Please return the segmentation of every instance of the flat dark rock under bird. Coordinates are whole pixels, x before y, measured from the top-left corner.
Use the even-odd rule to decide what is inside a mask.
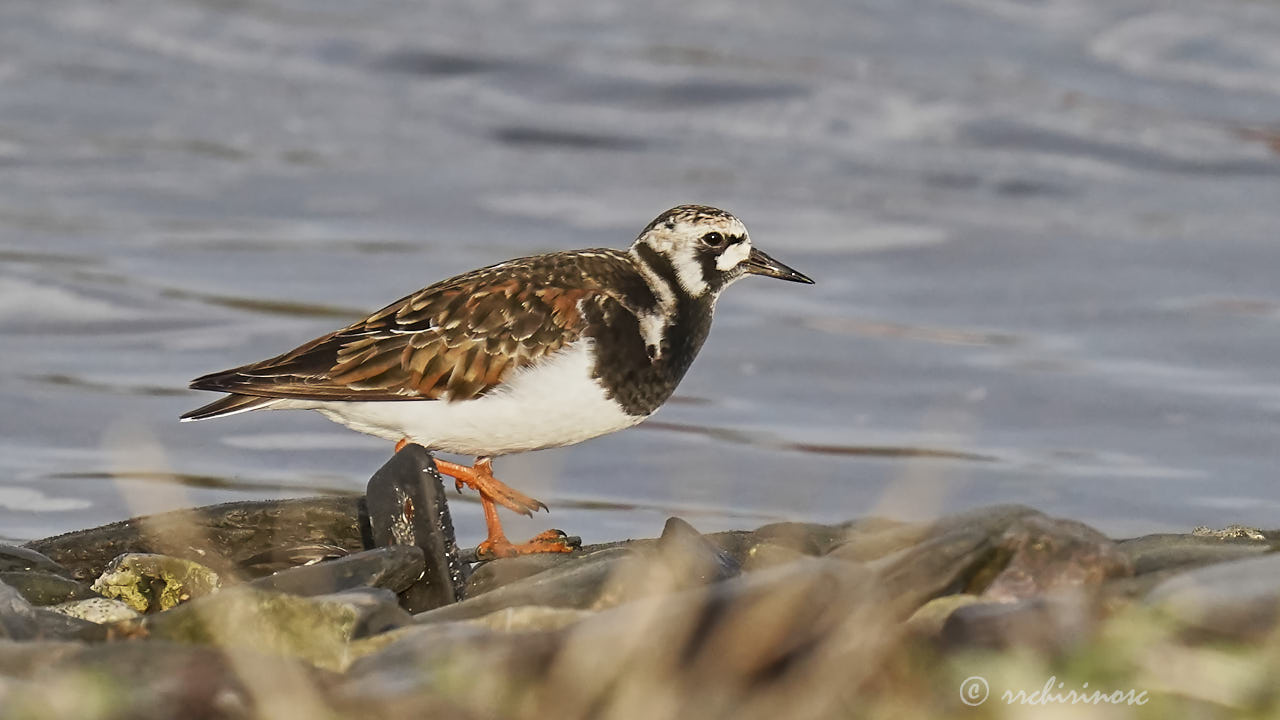
[[[412,441],[432,450],[477,456],[473,467],[437,460],[439,470],[480,493],[489,535],[479,548],[484,557],[570,549],[559,531],[548,531],[521,545],[506,540],[495,506],[529,515],[546,506],[495,479],[490,459],[507,454],[569,445],[639,424],[667,401],[690,366],[708,334],[717,298],[726,287],[749,273],[809,284],[814,281],[753,247],[745,225],[731,213],[707,206],[683,205],[662,213],[643,230],[628,250],[601,248],[551,253],[506,261],[444,280],[397,301],[355,323],[271,359],[196,378],[190,387],[228,395],[182,416],[188,422],[261,409],[313,409],[350,428],[397,442],[397,449]]]

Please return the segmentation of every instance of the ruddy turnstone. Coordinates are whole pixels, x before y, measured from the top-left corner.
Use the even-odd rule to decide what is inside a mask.
[[[182,416],[187,422],[261,409],[312,409],[350,428],[397,442],[397,451],[411,441],[435,451],[477,456],[473,467],[435,460],[439,470],[480,494],[489,536],[478,548],[482,558],[569,549],[560,530],[550,530],[523,544],[512,544],[503,533],[496,504],[527,515],[546,506],[495,479],[490,461],[494,456],[568,445],[635,425],[654,413],[672,394],[706,339],[719,293],[744,275],[754,274],[811,284],[811,279],[754,248],[744,224],[731,213],[712,207],[686,204],[664,212],[646,227],[627,251],[606,248],[551,253],[507,261],[441,281],[393,303],[366,318],[274,358],[197,378],[189,387],[229,394]]]

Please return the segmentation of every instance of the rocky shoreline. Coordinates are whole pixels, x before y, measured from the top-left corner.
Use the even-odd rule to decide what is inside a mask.
[[[1280,532],[1237,527],[1113,540],[1078,522],[1054,518],[1023,506],[996,506],[916,525],[868,517],[837,525],[776,523],[753,530],[703,535],[678,517],[669,519],[659,538],[584,547],[570,555],[538,555],[479,563],[456,547],[441,480],[426,451],[412,445],[373,475],[365,498],[322,498],[229,504],[165,513],[0,549],[0,704],[6,717],[57,718],[459,717],[564,718],[982,717],[1008,714],[1013,706],[1071,704],[1072,715],[1229,717],[1280,712],[1272,671],[1280,654]]]

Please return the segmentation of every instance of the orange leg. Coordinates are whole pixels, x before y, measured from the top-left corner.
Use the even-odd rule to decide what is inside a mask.
[[[464,486],[470,487],[479,493],[489,536],[477,548],[477,555],[483,559],[509,557],[521,554],[545,552],[571,552],[574,548],[565,541],[566,534],[559,530],[548,530],[521,544],[511,543],[505,536],[497,510],[497,504],[527,516],[540,509],[548,510],[546,505],[511,488],[493,477],[491,459],[481,457],[470,467],[436,459],[435,463],[439,471],[455,478],[457,491],[461,491]],[[406,439],[396,443],[396,453],[409,443]]]

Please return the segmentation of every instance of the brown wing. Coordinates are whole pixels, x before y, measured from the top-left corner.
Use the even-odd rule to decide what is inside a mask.
[[[556,254],[512,261],[447,280],[406,297],[361,321],[274,358],[196,379],[191,388],[265,397],[326,400],[379,401],[426,399],[462,400],[482,395],[502,382],[512,372],[556,351],[581,338],[586,324],[579,309],[582,299],[609,294],[607,278],[630,268],[622,252],[607,250]]]

